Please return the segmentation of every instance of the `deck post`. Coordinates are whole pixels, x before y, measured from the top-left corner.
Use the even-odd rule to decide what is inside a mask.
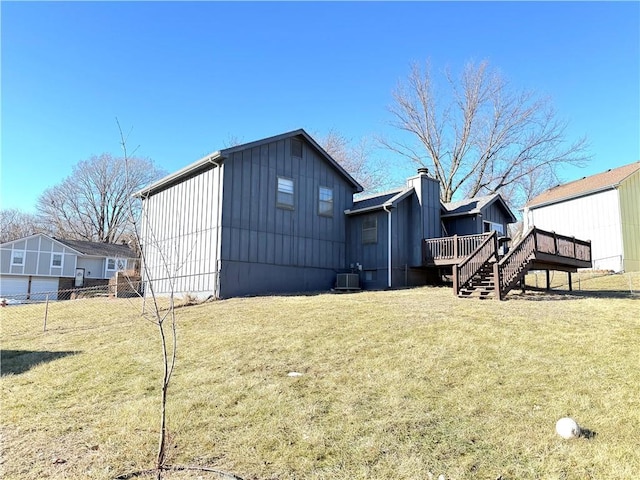
[[[547,268],[547,270],[545,270],[546,276],[546,289],[547,291],[551,290],[550,281],[550,272]]]
[[[453,254],[453,258],[457,260],[458,258],[458,235],[456,234],[454,234],[453,239],[453,245],[454,249]]]
[[[568,282],[569,290],[571,293],[572,289],[572,275],[570,271],[566,273],[568,273]],[[575,243],[574,246],[575,248]],[[575,254],[574,255],[575,257]]]
[[[452,266],[453,280],[453,286],[454,296],[458,296],[459,292],[458,279],[458,266],[459,265],[455,264]]]
[[[494,289],[496,297],[499,301],[502,300],[502,292],[500,276],[500,271],[499,264],[497,261],[493,263],[494,283],[495,281]]]

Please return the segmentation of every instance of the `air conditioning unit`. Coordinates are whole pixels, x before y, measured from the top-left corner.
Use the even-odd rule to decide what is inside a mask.
[[[359,275],[351,273],[343,273],[341,274],[337,274],[336,285],[337,290],[359,290]]]

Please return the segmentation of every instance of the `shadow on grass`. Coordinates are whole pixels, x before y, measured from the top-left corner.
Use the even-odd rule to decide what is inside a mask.
[[[48,362],[71,355],[82,353],[79,351],[40,351],[18,350],[6,350],[2,349],[0,352],[0,376],[4,376],[13,374],[15,375],[23,373],[42,363]]]
[[[506,299],[510,300],[541,301],[579,300],[589,298],[620,299],[640,300],[640,293],[627,291],[617,291],[595,290],[591,291],[583,290],[578,291],[558,290],[553,290],[547,291],[528,287],[527,292],[523,294],[519,291],[512,292]]]

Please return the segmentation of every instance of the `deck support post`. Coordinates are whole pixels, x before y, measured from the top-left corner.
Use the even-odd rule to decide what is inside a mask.
[[[547,270],[545,270],[546,276],[546,289],[547,291],[551,290],[550,279],[550,272],[547,268]]]
[[[567,272],[568,276],[568,283],[570,293],[572,290],[573,292],[572,287],[572,274],[569,270],[569,272]]]
[[[500,270],[498,262],[496,261],[493,265],[494,283],[495,281],[494,288],[494,289],[496,297],[499,301],[503,299],[502,296],[502,292],[500,274]]]

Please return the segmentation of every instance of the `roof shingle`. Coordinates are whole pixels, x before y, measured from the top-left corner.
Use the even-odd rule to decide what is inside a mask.
[[[547,190],[531,200],[525,205],[528,207],[534,207],[549,204],[582,196],[618,186],[622,181],[635,172],[640,169],[640,162],[637,162],[608,170],[604,172],[560,185]]]
[[[137,258],[136,254],[128,245],[104,243],[78,240],[71,240],[56,238],[54,237],[56,241],[66,245],[71,248],[85,255],[94,256],[114,257],[123,258]]]

